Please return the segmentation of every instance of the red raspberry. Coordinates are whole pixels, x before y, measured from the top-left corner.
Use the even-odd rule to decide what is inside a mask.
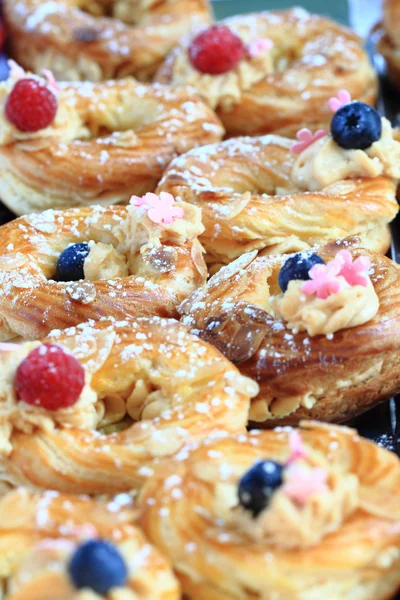
[[[5,107],[5,113],[9,121],[18,129],[25,132],[36,132],[49,126],[54,120],[56,115],[58,104],[57,96],[44,84],[32,78],[24,78],[17,82],[11,92],[7,100]]]
[[[246,54],[245,46],[240,38],[227,27],[220,25],[214,25],[205,31],[199,34],[192,42],[189,48],[189,57],[193,66],[200,72],[212,75],[219,75],[233,70]]]
[[[54,411],[74,405],[78,400],[84,386],[84,369],[74,356],[65,352],[61,347],[53,344],[43,344],[35,349],[22,361],[17,370],[14,384],[16,394],[19,400],[31,405],[38,406],[50,411]]]
[[[1,21],[0,23],[0,52],[2,52],[4,48],[6,37],[6,31],[3,23]]]

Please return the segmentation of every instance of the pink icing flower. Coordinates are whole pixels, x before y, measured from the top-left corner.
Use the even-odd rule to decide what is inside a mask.
[[[47,82],[47,84],[51,91],[56,95],[60,92],[60,88],[51,70],[46,69],[42,69],[42,71],[41,71]]]
[[[338,110],[343,106],[350,103],[352,101],[350,93],[346,90],[343,89],[338,92],[337,98],[335,97],[330,98],[328,102],[329,107],[334,113]]]
[[[359,257],[353,261],[351,253],[346,250],[341,250],[335,257],[342,262],[342,266],[339,275],[343,277],[350,286],[362,285],[361,286],[367,287],[369,279],[368,272],[371,267],[371,263],[368,257],[363,256]]]
[[[289,458],[286,463],[286,465],[290,465],[297,460],[302,458],[306,458],[307,454],[302,438],[299,432],[295,430],[290,432],[289,439],[289,443],[291,454]]]
[[[22,79],[26,77],[26,73],[22,67],[17,64],[18,63],[11,59],[10,58],[7,62],[9,69],[9,77],[16,80]]]
[[[154,223],[171,224],[177,219],[183,218],[184,214],[183,209],[175,204],[177,204],[171,193],[161,192],[159,196],[153,193],[148,193],[141,198],[136,196],[132,196],[131,201],[132,204],[137,207],[144,207],[148,212],[148,216]]]
[[[341,259],[336,257],[326,265],[321,264],[317,264],[312,267],[309,272],[310,280],[304,282],[301,286],[301,292],[308,296],[316,294],[317,298],[325,299],[331,295],[337,293],[343,289],[344,280],[339,277],[343,264]]]
[[[256,38],[250,42],[247,46],[247,50],[250,57],[257,57],[264,52],[271,50],[274,45],[273,41],[268,38]]]
[[[299,154],[315,142],[328,134],[325,130],[319,130],[313,134],[312,134],[310,130],[306,128],[302,128],[296,135],[298,141],[293,143],[291,146],[290,151],[295,154]]]
[[[286,481],[283,488],[284,493],[292,500],[301,506],[305,505],[309,498],[328,491],[327,480],[327,472],[321,468],[309,468],[301,464],[292,464],[287,468]]]

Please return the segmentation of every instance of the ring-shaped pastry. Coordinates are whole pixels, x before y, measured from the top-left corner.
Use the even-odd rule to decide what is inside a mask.
[[[0,479],[8,484],[38,489],[52,489],[69,493],[111,494],[130,490],[141,485],[158,461],[173,454],[192,439],[200,439],[219,429],[235,432],[243,430],[247,423],[250,400],[258,391],[258,384],[246,378],[214,347],[191,335],[179,322],[154,317],[118,322],[106,320],[52,333],[40,342],[29,342],[0,349],[2,388],[0,399],[2,419],[1,436]],[[76,403],[70,407],[53,410],[19,401],[16,390],[15,377],[19,365],[33,349],[44,344],[53,344],[74,355],[85,370],[85,385]]]
[[[137,514],[125,493],[108,503],[100,503],[86,497],[57,494],[53,492],[35,494],[25,489],[19,489],[9,493],[0,500],[0,545],[1,583],[4,600],[42,600],[47,597],[62,600],[74,600],[90,593],[90,598],[97,600],[111,596],[97,593],[88,587],[83,591],[76,588],[69,574],[69,565],[77,550],[85,544],[101,541],[101,547],[106,542],[106,550],[111,549],[113,559],[116,554],[123,559],[127,573],[126,582],[112,593],[123,594],[127,600],[178,600],[180,596],[179,586],[167,560],[150,544],[135,523]],[[88,564],[82,564],[81,569],[88,569]],[[97,579],[105,579],[98,574]]]
[[[377,46],[378,49],[384,57],[388,68],[389,74],[394,83],[398,86],[400,85],[400,4],[399,0],[385,0],[383,3],[383,19],[382,24],[377,26],[379,38]]]
[[[127,203],[132,194],[140,195],[154,190],[165,169],[172,159],[194,147],[219,140],[223,134],[223,129],[213,111],[192,93],[186,90],[165,90],[162,86],[140,84],[131,79],[94,84],[89,83],[61,84],[58,94],[58,106],[55,120],[50,126],[35,133],[27,133],[19,130],[5,117],[4,108],[15,83],[15,78],[10,78],[0,85],[1,129],[0,142],[0,195],[3,202],[18,215],[45,210],[95,204],[105,205]]]
[[[343,327],[330,334],[308,334],[307,330],[289,328],[286,321],[274,312],[270,299],[280,293],[278,278],[281,268],[289,256],[269,257],[257,257],[256,252],[248,253],[222,269],[208,281],[206,288],[193,293],[180,307],[184,323],[190,325],[191,331],[217,346],[247,376],[258,382],[261,392],[251,403],[250,420],[270,426],[277,423],[296,424],[302,418],[315,419],[327,422],[339,422],[352,418],[397,393],[400,388],[400,371],[398,358],[400,346],[400,267],[384,256],[353,247],[354,240],[332,243],[314,251],[325,261],[333,258],[344,249],[349,250],[353,258],[365,256],[371,260],[370,281],[378,299],[374,317],[358,326],[348,325],[352,311],[355,320],[365,307],[354,297],[349,304],[339,296],[338,302],[344,302],[343,306],[320,308],[318,315],[322,324],[325,311],[331,310],[333,314],[326,313],[326,323],[330,324],[337,315],[343,319]],[[303,299],[298,297],[294,307],[300,306]]]
[[[199,209],[180,202],[184,217],[170,224],[157,224],[151,221],[146,210],[135,206],[95,207],[79,208],[62,211],[49,210],[39,215],[34,214],[14,220],[0,228],[0,339],[4,341],[19,337],[25,339],[37,339],[47,335],[51,329],[62,329],[91,319],[96,320],[103,317],[122,319],[126,316],[148,316],[177,317],[177,304],[206,281],[207,272],[197,236],[203,230]],[[72,245],[88,243],[89,255],[84,259],[83,278],[77,281],[57,281],[57,263],[63,251]]]
[[[257,138],[239,138],[193,150],[174,160],[166,171],[158,188],[195,205],[201,207],[205,230],[200,239],[207,253],[206,260],[208,264],[225,264],[251,250],[258,250],[263,254],[279,254],[305,250],[317,244],[355,235],[360,237],[363,246],[374,251],[385,253],[390,245],[388,223],[394,219],[399,209],[396,199],[396,185],[391,179],[382,175],[374,176],[375,162],[362,151],[347,151],[331,145],[330,135],[315,143],[298,156],[289,152],[294,140],[270,135]],[[313,170],[306,180],[301,178],[308,164]],[[316,182],[317,175],[321,179],[320,186]],[[388,154],[395,155],[390,146]],[[357,173],[369,175],[360,178]],[[368,162],[364,171],[364,160]]]
[[[328,99],[341,89],[346,88],[352,96],[373,105],[377,95],[377,78],[359,38],[348,29],[324,17],[313,15],[302,9],[298,8],[286,11],[276,11],[234,16],[220,22],[239,36],[248,49],[234,70],[218,75],[203,74],[190,63],[188,50],[193,39],[193,34],[169,55],[157,73],[156,80],[165,84],[193,86],[208,100],[222,121],[229,135],[255,135],[273,132],[292,137],[300,127],[307,126],[314,130],[325,126],[329,123],[330,115],[327,105]],[[254,53],[250,45],[264,39],[273,41],[272,49]]]
[[[170,461],[147,482],[139,497],[142,513],[139,521],[148,537],[173,563],[188,600],[250,600],[254,598],[324,598],[332,600],[356,597],[362,600],[390,600],[400,584],[400,515],[398,501],[400,481],[400,461],[394,454],[358,436],[354,430],[307,421],[297,432],[280,429],[212,439],[187,450],[185,457]],[[290,447],[295,439],[294,435],[302,441],[304,457],[294,461]]]
[[[113,0],[17,0],[7,0],[4,4],[4,12],[10,34],[12,56],[26,68],[39,74],[43,68],[52,69],[57,79],[73,81],[81,80],[98,81],[124,77],[130,75],[142,80],[149,80],[166,55],[180,40],[183,35],[194,27],[211,22],[211,13],[208,0],[163,0],[159,1]]]

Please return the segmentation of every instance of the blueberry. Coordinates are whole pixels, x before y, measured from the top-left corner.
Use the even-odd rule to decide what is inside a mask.
[[[359,149],[363,150],[370,147],[376,141],[380,139],[382,131],[382,125],[380,116],[374,108],[362,102],[352,102],[345,105],[336,112],[331,123],[331,133],[336,143],[344,149]]]
[[[310,279],[309,274],[310,269],[316,264],[325,264],[323,260],[317,254],[308,252],[299,252],[288,258],[281,268],[278,279],[279,285],[283,293],[287,290],[288,285],[291,280],[306,280]]]
[[[257,462],[240,480],[238,492],[240,504],[247,510],[251,512],[254,518],[258,516],[268,505],[275,490],[282,485],[283,466],[278,463],[269,460]]]
[[[58,259],[56,268],[57,270],[57,279],[60,281],[76,281],[84,278],[84,262],[90,251],[88,243],[84,242],[72,245],[65,249],[60,255]]]
[[[117,549],[108,542],[100,540],[90,540],[80,545],[73,555],[68,567],[70,577],[74,585],[77,589],[88,588],[100,595],[107,595],[112,588],[123,586],[127,580],[128,574],[127,568],[123,558]]]

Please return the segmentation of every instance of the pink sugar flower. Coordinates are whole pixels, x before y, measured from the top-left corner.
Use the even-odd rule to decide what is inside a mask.
[[[283,488],[285,494],[298,505],[304,506],[308,500],[314,496],[328,491],[327,480],[327,472],[321,468],[316,468],[308,469],[305,465],[297,464],[292,464],[287,468],[286,482]]]
[[[290,150],[294,154],[299,154],[315,142],[328,134],[325,130],[319,130],[313,134],[312,134],[310,130],[306,128],[302,128],[296,135],[297,141],[292,144]]]
[[[334,113],[338,110],[343,106],[350,103],[352,101],[350,93],[346,90],[342,89],[338,93],[337,97],[333,97],[329,99],[328,103],[329,107]]]
[[[371,267],[371,263],[369,258],[365,256],[361,256],[354,260],[353,262],[351,253],[347,250],[341,250],[336,256],[336,258],[343,262],[339,275],[343,277],[350,286],[362,285],[361,286],[367,287],[369,279],[368,272]]]
[[[257,57],[264,52],[271,50],[274,45],[273,41],[268,38],[256,38],[250,42],[247,46],[247,50],[250,57]]]
[[[289,465],[299,459],[306,458],[307,454],[302,438],[299,432],[295,430],[290,432],[289,439],[289,444],[291,452],[289,459],[286,461],[286,465]]]
[[[56,95],[60,92],[60,88],[51,70],[46,69],[42,69],[42,71],[41,71],[47,82],[47,84],[50,90]]]
[[[177,219],[183,218],[184,214],[183,209],[175,204],[177,203],[171,194],[162,191],[159,196],[153,193],[148,193],[141,198],[136,196],[132,196],[131,201],[132,204],[137,207],[144,207],[148,212],[148,216],[154,223],[171,224]]]
[[[344,280],[339,277],[343,264],[341,258],[336,258],[325,265],[321,264],[317,264],[312,267],[309,272],[310,280],[303,283],[300,290],[307,296],[316,294],[317,298],[326,299],[331,295],[337,293],[343,289]]]
[[[22,79],[26,77],[26,73],[22,67],[15,61],[11,59],[10,58],[7,62],[9,69],[9,77],[13,79],[18,80]]]

